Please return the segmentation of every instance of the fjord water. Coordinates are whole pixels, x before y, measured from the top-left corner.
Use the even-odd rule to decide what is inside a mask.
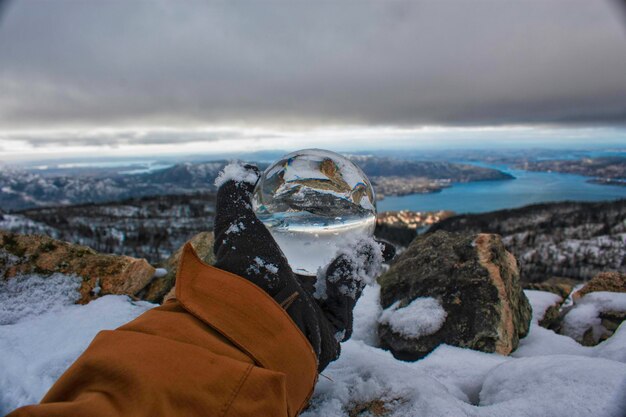
[[[549,172],[535,172],[513,169],[503,166],[485,165],[479,165],[492,168],[512,174],[516,179],[512,180],[485,181],[456,184],[437,193],[425,194],[414,194],[403,196],[389,196],[377,203],[379,212],[402,210],[424,211],[451,210],[459,214],[464,213],[478,213],[520,207],[531,204],[562,201],[595,201],[614,200],[626,197],[626,187],[594,184],[587,182],[590,178],[578,175]]]

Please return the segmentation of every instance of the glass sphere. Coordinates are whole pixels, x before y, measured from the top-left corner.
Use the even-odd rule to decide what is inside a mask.
[[[374,192],[370,182],[360,168],[348,159],[336,153],[318,149],[305,149],[288,154],[268,167],[262,175],[255,188],[252,200],[255,213],[269,230],[283,252],[294,272],[306,275],[316,275],[318,269],[328,264],[337,254],[340,249],[361,236],[373,236],[376,220],[376,201]]]

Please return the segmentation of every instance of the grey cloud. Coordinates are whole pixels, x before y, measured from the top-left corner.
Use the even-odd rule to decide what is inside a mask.
[[[0,141],[5,140],[19,141],[35,148],[48,147],[52,145],[65,146],[118,146],[131,144],[136,145],[153,145],[177,143],[179,144],[197,142],[210,142],[220,140],[234,140],[250,138],[249,134],[244,131],[225,131],[221,130],[211,131],[204,130],[197,132],[191,131],[187,129],[162,131],[146,131],[136,130],[101,132],[91,132],[83,133],[79,130],[70,132],[54,132],[42,131],[34,133],[12,133],[0,135]]]
[[[580,0],[458,1],[231,2],[128,2],[124,1],[12,2],[0,24],[0,124],[5,127],[122,125],[152,125],[191,126],[203,124],[283,125],[360,124],[415,125],[422,124],[467,125],[545,123],[615,124],[626,121],[626,38],[622,18],[611,2]],[[169,143],[170,135],[127,138],[135,143]]]

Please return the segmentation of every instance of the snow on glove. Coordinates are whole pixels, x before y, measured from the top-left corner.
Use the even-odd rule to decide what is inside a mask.
[[[261,288],[283,307],[310,342],[318,358],[318,368],[320,372],[333,360],[339,356],[340,347],[335,337],[336,330],[327,319],[323,311],[309,292],[303,289],[279,247],[267,229],[254,213],[251,204],[251,196],[259,174],[258,169],[252,165],[230,164],[221,172],[215,182],[218,187],[215,223],[214,227],[215,241],[214,251],[216,256],[215,266],[245,278]]]
[[[353,310],[365,286],[372,283],[380,272],[383,261],[390,261],[395,255],[395,247],[388,242],[377,241],[372,238],[360,238],[344,248],[334,260],[330,262],[326,268],[320,270],[314,284],[315,290],[313,294],[334,329],[336,340],[341,342],[349,339],[352,333],[353,325]],[[301,282],[311,282],[309,277],[298,276]]]

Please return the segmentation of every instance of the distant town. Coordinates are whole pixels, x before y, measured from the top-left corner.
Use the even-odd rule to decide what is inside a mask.
[[[440,221],[455,215],[454,212],[445,210],[432,212],[426,212],[402,210],[400,211],[390,211],[379,213],[377,217],[377,224],[394,227],[402,227],[410,229],[421,229],[419,228],[430,226]]]

